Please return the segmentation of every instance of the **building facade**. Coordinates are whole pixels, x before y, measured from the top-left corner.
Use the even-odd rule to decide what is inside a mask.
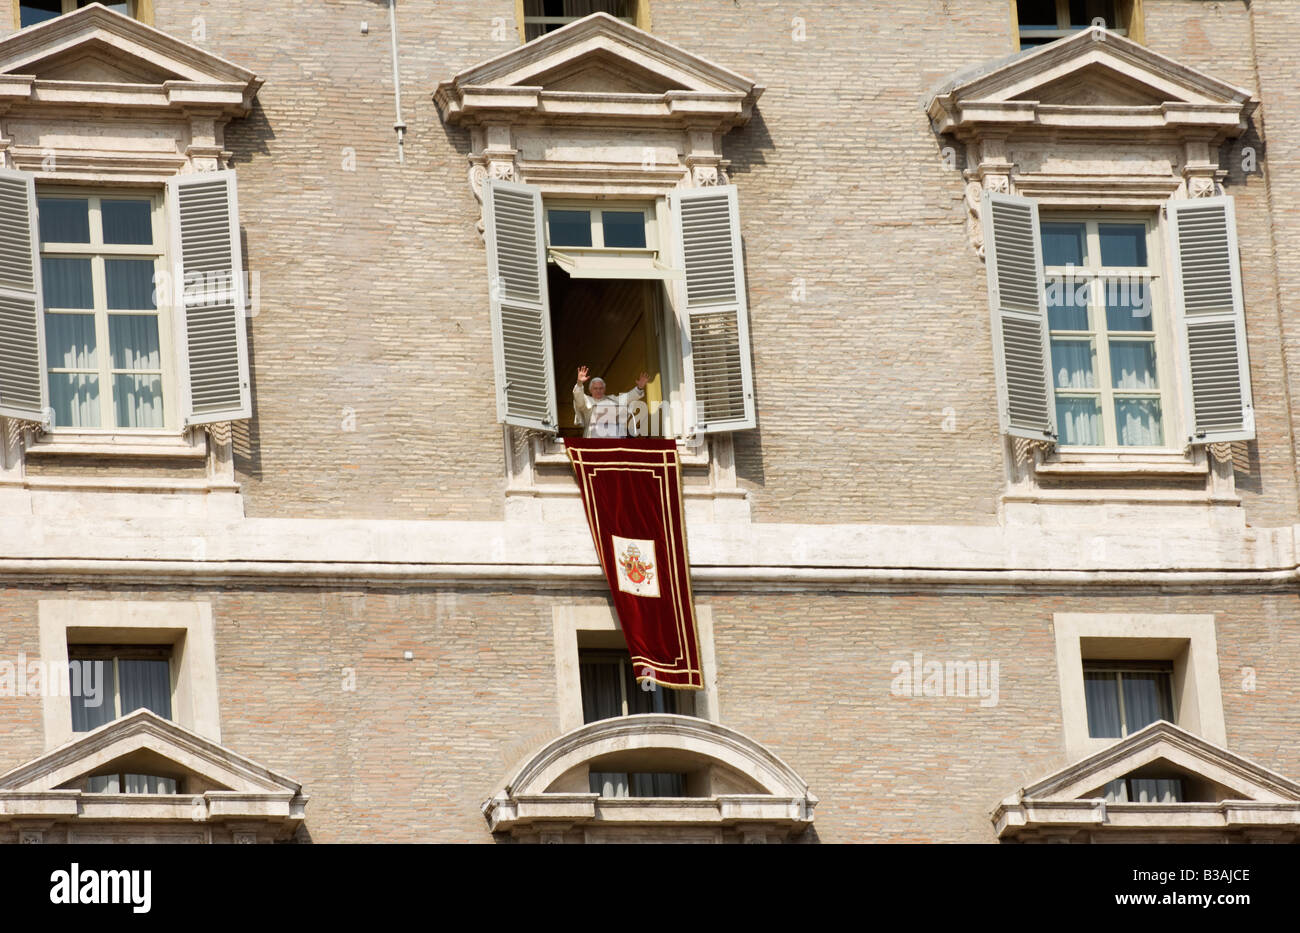
[[[903,3],[745,0],[208,3],[198,0],[0,3],[0,427],[0,841],[390,842],[619,841],[1295,841],[1300,830],[1300,585],[1293,359],[1300,328],[1285,302],[1300,273],[1295,75],[1300,9],[1285,0],[909,0]],[[704,691],[643,690],[633,676],[561,439],[574,433],[571,392],[579,365],[623,393],[643,370],[651,377],[632,428],[678,439]]]

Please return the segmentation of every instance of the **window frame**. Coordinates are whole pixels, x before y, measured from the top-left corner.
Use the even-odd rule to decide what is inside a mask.
[[[621,21],[647,32],[651,31],[650,5],[649,0],[630,0],[634,8],[634,13],[632,17],[615,17]],[[527,25],[532,22],[545,21],[546,17],[528,17],[525,12],[525,0],[515,0],[515,19],[521,44],[525,44],[532,40],[527,39]],[[550,18],[562,20],[561,27],[583,17]],[[549,33],[543,32],[541,38]]]
[[[42,328],[48,314],[94,314],[98,362],[100,425],[96,427],[54,424],[46,431],[52,439],[120,437],[136,438],[161,435],[177,435],[181,430],[179,412],[180,402],[174,310],[166,300],[157,300],[155,310],[108,309],[105,259],[153,257],[155,265],[155,290],[159,299],[166,299],[165,289],[156,287],[166,280],[170,266],[170,232],[167,225],[165,194],[163,188],[121,188],[110,186],[69,186],[38,183],[36,188],[37,210],[42,200],[87,199],[91,243],[48,243],[40,238],[37,247],[41,262],[46,258],[87,257],[91,260],[93,309],[50,309],[42,296]],[[118,427],[115,423],[115,377],[108,323],[112,315],[144,315],[152,313],[157,318],[163,413],[162,426]],[[103,201],[136,201],[149,199],[153,240],[149,246],[130,244],[103,244],[102,207]],[[45,370],[46,390],[50,392],[50,377],[69,369],[55,364],[48,349]],[[152,375],[155,370],[138,370]]]
[[[1051,326],[1049,305],[1047,328],[1053,411],[1060,395],[1099,398],[1104,443],[1095,445],[1069,444],[1059,439],[1057,447],[1062,454],[1145,455],[1182,451],[1178,439],[1183,436],[1181,371],[1167,292],[1163,224],[1157,212],[1053,210],[1049,207],[1039,211],[1039,238],[1041,243],[1045,223],[1081,223],[1085,225],[1085,266],[1043,266],[1044,285],[1049,289],[1054,278],[1066,278],[1076,289],[1081,278],[1089,281],[1088,331],[1056,331]],[[1117,389],[1112,385],[1110,351],[1112,336],[1131,342],[1143,342],[1146,332],[1111,331],[1106,325],[1105,288],[1095,288],[1093,283],[1124,277],[1145,279],[1149,284],[1152,323],[1151,342],[1155,344],[1157,392]],[[1161,410],[1162,441],[1160,445],[1120,445],[1115,404],[1117,392],[1145,398],[1158,393]],[[1092,340],[1095,389],[1059,388],[1049,350],[1057,336],[1067,339]],[[1140,224],[1146,227],[1147,266],[1143,267],[1105,267],[1101,265],[1099,227],[1105,224]],[[1064,438],[1064,426],[1057,420],[1058,437]]]
[[[153,0],[125,0],[128,4],[128,16],[147,25],[154,25]],[[21,26],[21,0],[17,0],[13,5],[13,29],[33,28]],[[63,12],[59,15],[64,16],[77,10],[77,0],[62,0]],[[55,17],[46,22],[52,21]]]
[[[1015,48],[1021,51],[1040,47],[1049,42],[1068,37],[1088,28],[1090,23],[1075,26],[1070,23],[1069,0],[1055,0],[1057,29],[1039,29],[1031,31],[1034,38],[1044,38],[1047,42],[1035,42],[1027,45],[1023,43],[1019,15],[1019,0],[1010,0],[1010,20]],[[1125,36],[1139,43],[1144,42],[1142,0],[1115,0],[1115,27],[1107,30],[1117,35]]]

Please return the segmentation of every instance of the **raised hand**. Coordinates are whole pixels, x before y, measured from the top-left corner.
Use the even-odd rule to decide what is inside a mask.
[[[585,384],[588,379],[588,366],[579,366],[577,374],[577,379],[580,384]]]
[[[642,370],[636,382],[636,387],[643,390],[646,386],[650,378],[648,373]]]

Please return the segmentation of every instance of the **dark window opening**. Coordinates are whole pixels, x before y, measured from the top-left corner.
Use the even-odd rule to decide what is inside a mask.
[[[525,41],[530,41],[593,13],[604,12],[635,25],[636,11],[636,0],[524,0],[524,17]]]

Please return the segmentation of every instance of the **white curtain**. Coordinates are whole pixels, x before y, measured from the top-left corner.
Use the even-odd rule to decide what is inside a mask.
[[[121,685],[121,711],[124,716],[142,707],[150,710],[167,720],[171,718],[171,695],[170,664],[165,660],[133,659],[122,658],[118,662]]]
[[[1169,696],[1169,675],[1161,673],[1132,672],[1122,674],[1125,715],[1127,731],[1131,734],[1161,719],[1168,721],[1172,719]]]
[[[1117,738],[1121,736],[1121,723],[1116,675],[1109,672],[1084,672],[1085,699],[1090,738]]]

